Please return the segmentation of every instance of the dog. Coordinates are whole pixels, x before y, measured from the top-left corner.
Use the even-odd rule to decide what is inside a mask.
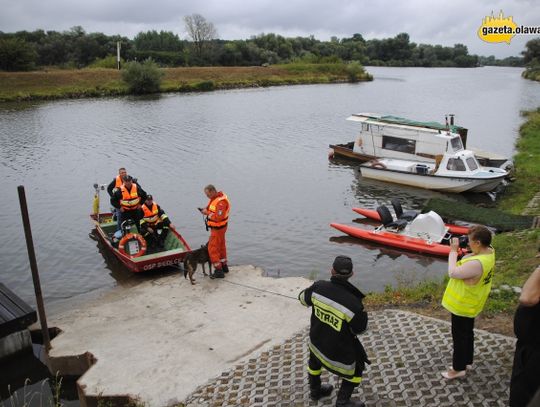
[[[208,244],[204,245],[201,245],[201,247],[188,253],[185,257],[183,261],[184,273],[185,278],[189,277],[191,284],[194,285],[195,281],[193,275],[197,268],[200,263],[203,269],[203,274],[207,275],[205,268],[205,263],[208,263],[209,269],[210,274],[212,270],[212,265],[210,259],[208,251]]]

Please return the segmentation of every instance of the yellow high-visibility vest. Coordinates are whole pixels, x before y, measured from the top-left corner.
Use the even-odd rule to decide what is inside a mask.
[[[469,261],[476,260],[481,262],[483,271],[482,275],[478,282],[474,285],[468,285],[461,279],[450,278],[443,297],[442,302],[443,307],[452,313],[459,316],[474,318],[481,312],[489,295],[491,288],[495,262],[495,251],[492,247],[492,253],[488,254],[481,254],[468,257],[457,262],[458,267]]]

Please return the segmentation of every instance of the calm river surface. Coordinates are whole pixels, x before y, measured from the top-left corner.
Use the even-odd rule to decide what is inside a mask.
[[[364,291],[382,290],[385,286],[443,276],[446,266],[445,260],[392,250],[347,238],[328,226],[331,221],[353,224],[352,206],[375,207],[399,195],[407,208],[418,208],[430,197],[444,195],[361,179],[355,166],[345,163],[332,163],[327,160],[328,144],[351,141],[357,136],[357,124],[345,120],[351,113],[376,112],[423,120],[444,120],[445,113],[456,113],[457,123],[469,129],[469,145],[511,156],[521,120],[519,111],[540,106],[540,84],[520,78],[521,68],[485,68],[471,69],[367,68],[376,78],[371,83],[301,86],[223,91],[200,94],[172,94],[149,98],[125,97],[0,105],[0,185],[4,208],[0,213],[0,280],[29,303],[35,303],[16,188],[25,185],[43,292],[48,305],[77,295],[121,285],[135,284],[156,275],[133,275],[101,252],[96,241],[89,237],[92,228],[89,218],[93,193],[92,183],[108,183],[123,165],[162,206],[191,246],[197,248],[208,239],[197,207],[207,204],[202,187],[211,182],[228,194],[233,205],[228,235],[230,264],[253,264],[263,267],[270,276],[326,276],[335,254],[351,255],[355,265],[355,282]],[[105,193],[101,209],[109,208]],[[459,202],[467,198],[447,195]]]

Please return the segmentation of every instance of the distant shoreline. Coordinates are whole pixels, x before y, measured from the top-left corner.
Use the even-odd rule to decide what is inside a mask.
[[[290,64],[265,67],[201,67],[179,68],[162,68],[164,75],[159,93],[182,92],[197,92],[227,89],[309,84],[339,83],[350,82],[346,69],[346,64]],[[0,102],[13,102],[60,99],[117,96],[130,94],[121,78],[121,70],[97,69],[64,70],[58,69],[24,72],[0,72]],[[357,81],[369,81],[374,78],[365,71],[358,76]]]

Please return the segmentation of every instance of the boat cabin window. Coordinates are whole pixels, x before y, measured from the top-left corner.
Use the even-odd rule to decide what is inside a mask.
[[[363,123],[362,126],[362,130],[366,132],[369,132],[370,127],[369,124]]]
[[[458,157],[459,158],[450,158],[448,159],[447,170],[454,171],[466,171],[465,163],[464,163],[462,159]]]
[[[416,141],[414,140],[407,139],[388,136],[382,136],[382,148],[395,151],[412,154],[415,154],[415,147]]]
[[[451,145],[454,152],[460,151],[463,150],[463,146],[462,141],[460,137],[455,137],[451,139]]]
[[[478,164],[475,158],[474,157],[470,157],[466,159],[467,164],[470,170],[473,171],[477,169],[478,169]]]

